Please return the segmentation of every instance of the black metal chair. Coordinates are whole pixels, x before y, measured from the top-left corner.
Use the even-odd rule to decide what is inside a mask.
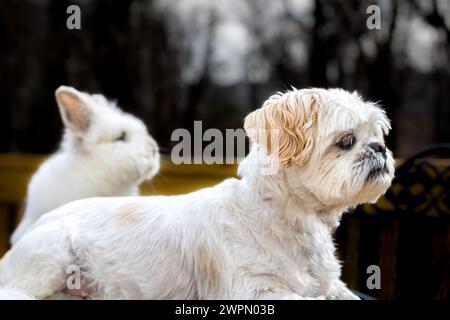
[[[450,162],[446,161],[429,160],[429,156],[450,156],[450,144],[437,144],[423,150],[404,161],[396,170],[396,175],[391,187],[377,203],[372,205],[367,204],[357,207],[352,214],[344,215],[342,223],[336,234],[336,238],[344,265],[343,278],[353,288],[369,295],[384,299],[419,299],[446,299],[450,297]],[[368,290],[366,283],[368,276],[366,268],[371,265],[378,265],[381,270],[381,290]]]

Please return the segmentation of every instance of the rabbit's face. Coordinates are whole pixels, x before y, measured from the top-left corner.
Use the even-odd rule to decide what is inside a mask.
[[[98,115],[93,125],[96,127],[91,131],[90,144],[90,154],[93,159],[104,159],[100,162],[108,167],[108,171],[117,176],[122,183],[129,183],[135,181],[139,183],[146,179],[152,178],[159,171],[159,155],[157,143],[149,134],[146,127],[142,121],[117,109],[112,109],[113,112],[109,113],[105,111]]]
[[[136,184],[153,177],[159,171],[159,155],[157,143],[149,134],[143,122],[137,118],[119,109],[114,102],[109,101],[101,95],[96,94],[92,95],[67,87],[60,87],[56,92],[57,100],[66,129],[64,144],[66,148],[70,148],[76,153],[83,156],[84,161],[88,161],[100,176],[104,176],[112,184],[127,186]]]

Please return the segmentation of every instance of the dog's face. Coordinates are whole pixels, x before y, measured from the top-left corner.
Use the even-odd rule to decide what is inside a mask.
[[[394,174],[394,161],[391,152],[385,147],[384,138],[390,128],[390,124],[383,110],[372,103],[363,101],[357,94],[338,89],[307,89],[303,90],[295,90],[273,96],[264,103],[263,107],[255,111],[246,118],[245,127],[248,133],[255,129],[276,130],[276,143],[272,142],[265,144],[255,135],[249,134],[251,140],[264,148],[269,155],[276,156],[282,170],[286,171],[289,184],[294,191],[299,188],[308,189],[322,204],[351,206],[361,203],[375,201],[389,187]]]

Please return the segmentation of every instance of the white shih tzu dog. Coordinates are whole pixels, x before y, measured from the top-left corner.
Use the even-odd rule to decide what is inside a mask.
[[[364,202],[374,202],[389,186],[394,173],[394,161],[391,153],[384,145],[384,136],[391,127],[383,111],[374,104],[363,101],[357,94],[338,89],[304,89],[271,96],[261,108],[248,115],[244,126],[254,146],[239,167],[240,180],[229,179],[214,187],[179,196],[126,197],[122,198],[94,198],[70,203],[43,216],[6,255],[1,262],[0,295],[46,298],[61,292],[92,299],[358,299],[340,279],[340,265],[335,255],[332,233],[338,225],[341,216],[348,208]],[[272,158],[278,160],[279,170],[271,175],[261,175],[257,158]],[[78,266],[81,276],[78,288],[67,288],[69,266]],[[260,139],[254,129],[277,131],[276,148]]]

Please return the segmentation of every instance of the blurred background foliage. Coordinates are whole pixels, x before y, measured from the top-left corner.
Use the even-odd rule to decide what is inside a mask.
[[[246,113],[257,107],[273,92],[294,86],[298,88],[313,86],[338,87],[359,91],[367,98],[382,103],[393,120],[394,129],[388,141],[398,157],[407,156],[424,146],[437,142],[449,142],[450,133],[450,0],[418,1],[358,0],[233,0],[221,1],[199,0],[122,0],[1,0],[0,5],[0,152],[20,152],[47,153],[55,150],[60,139],[61,125],[53,94],[58,85],[66,84],[91,92],[100,92],[117,100],[122,108],[142,118],[162,147],[170,148],[170,134],[177,127],[192,128],[194,120],[204,120],[203,128],[240,128]],[[367,7],[375,3],[381,7],[381,30],[370,30],[366,27]],[[81,30],[66,29],[67,7],[75,3],[81,7]]]

